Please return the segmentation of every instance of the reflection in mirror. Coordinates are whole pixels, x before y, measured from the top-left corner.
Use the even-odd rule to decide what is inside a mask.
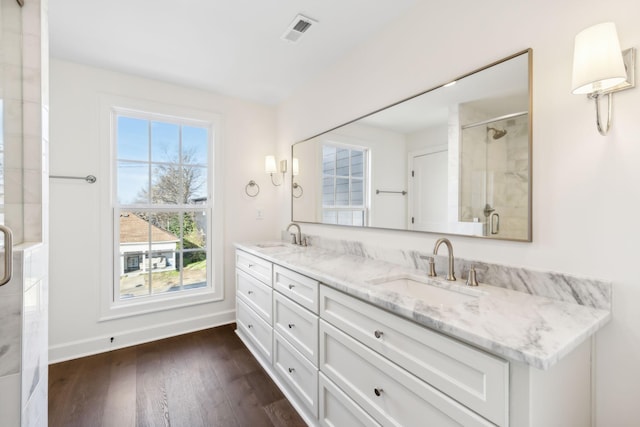
[[[456,80],[304,141],[294,144],[292,148],[293,162],[299,166],[295,170],[292,204],[292,221],[363,227],[370,227],[465,235],[499,239],[531,241],[531,159],[530,71],[531,49],[500,61]]]

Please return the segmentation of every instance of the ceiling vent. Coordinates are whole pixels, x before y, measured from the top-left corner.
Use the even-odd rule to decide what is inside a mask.
[[[280,37],[285,41],[293,43],[298,42],[301,37],[305,34],[313,24],[317,24],[317,21],[315,20],[299,14],[295,18],[288,27],[284,34]]]

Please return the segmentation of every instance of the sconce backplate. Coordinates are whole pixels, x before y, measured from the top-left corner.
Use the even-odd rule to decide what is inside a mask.
[[[589,99],[599,96],[617,92],[635,87],[635,48],[628,48],[630,49],[623,50],[622,53],[627,76],[627,80],[605,91],[598,92],[591,94],[587,95]]]

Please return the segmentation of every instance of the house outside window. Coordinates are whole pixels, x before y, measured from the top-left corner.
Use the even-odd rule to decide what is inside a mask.
[[[322,169],[323,173],[322,186],[322,209],[323,223],[330,224],[361,226],[368,225],[368,216],[366,187],[368,149],[367,148],[347,146],[329,143],[324,143],[322,149]]]
[[[179,293],[205,291],[211,288],[211,231],[212,205],[210,195],[212,169],[211,165],[212,123],[135,111],[115,109],[114,120],[114,195],[113,200],[114,226],[114,270],[115,274],[113,302],[137,301],[141,299],[166,298]]]

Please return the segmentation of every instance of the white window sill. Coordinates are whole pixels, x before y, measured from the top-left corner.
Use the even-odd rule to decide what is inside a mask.
[[[211,303],[224,300],[223,296],[209,288],[205,290],[198,290],[193,292],[185,291],[169,296],[164,295],[156,297],[150,297],[114,303],[111,304],[105,312],[103,312],[98,320],[100,322],[135,316],[198,305]]]

